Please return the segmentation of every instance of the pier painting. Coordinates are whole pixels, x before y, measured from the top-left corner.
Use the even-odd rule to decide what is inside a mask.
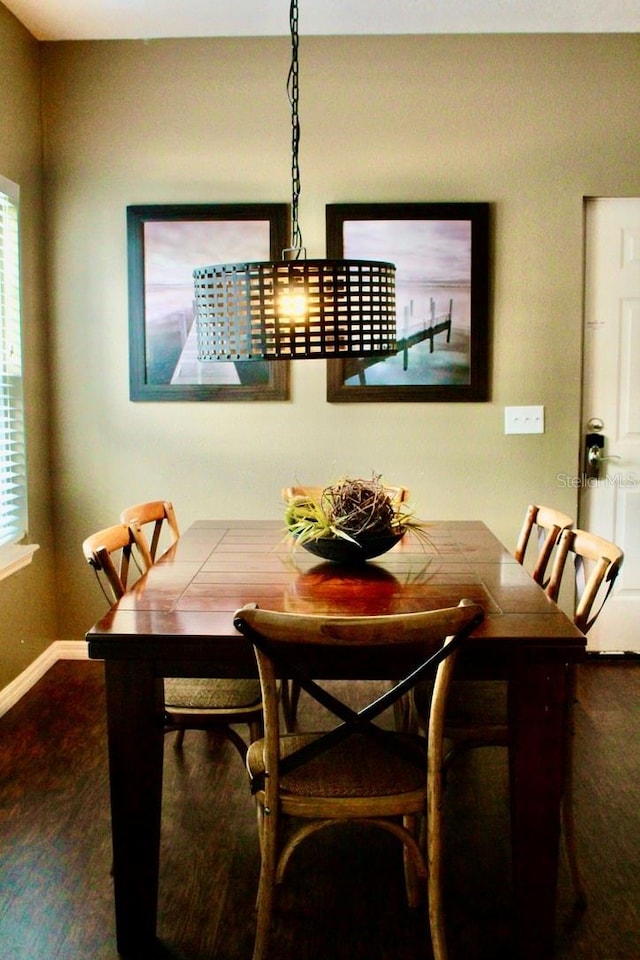
[[[129,268],[130,394],[132,400],[215,400],[288,399],[289,365],[284,361],[203,362],[198,360],[194,316],[193,268],[209,264],[259,261],[279,257],[286,242],[287,209],[285,204],[188,205],[129,207],[127,211]]]
[[[487,204],[353,204],[327,207],[328,255],[350,259],[391,261],[396,264],[397,353],[390,356],[328,361],[328,399],[334,401],[389,400],[441,400],[486,399],[487,312]]]

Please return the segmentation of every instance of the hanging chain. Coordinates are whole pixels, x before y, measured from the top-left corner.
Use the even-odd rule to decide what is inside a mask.
[[[298,32],[298,0],[291,0],[290,11],[291,51],[292,59],[287,81],[287,89],[291,110],[292,138],[292,222],[291,251],[297,260],[304,250],[301,230],[298,219],[298,206],[301,187],[299,161],[300,126],[298,109],[299,99],[299,75],[298,52],[299,41]]]

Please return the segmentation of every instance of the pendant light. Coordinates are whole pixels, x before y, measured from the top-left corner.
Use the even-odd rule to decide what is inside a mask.
[[[280,261],[224,264],[194,269],[195,312],[199,361],[230,361],[364,357],[396,352],[395,266],[387,262],[307,259],[298,218],[298,203],[300,194],[298,89],[298,0],[290,0],[290,17],[292,56],[287,85],[292,114],[292,246],[284,251]]]

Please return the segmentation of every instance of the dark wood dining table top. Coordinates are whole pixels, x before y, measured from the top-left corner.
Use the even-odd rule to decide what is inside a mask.
[[[554,648],[564,659],[578,659],[584,650],[585,637],[533,581],[529,574],[481,521],[428,521],[419,535],[411,531],[389,552],[362,564],[347,568],[318,558],[290,540],[281,521],[231,521],[203,520],[194,523],[141,580],[87,633],[90,657],[116,659],[138,655],[175,658],[178,636],[182,655],[195,661],[220,655],[220,668],[239,676],[255,670],[252,653],[233,627],[233,612],[250,601],[274,610],[334,615],[376,615],[432,609],[457,604],[463,596],[482,604],[486,618],[474,633],[474,649],[479,657],[516,655],[526,648]]]

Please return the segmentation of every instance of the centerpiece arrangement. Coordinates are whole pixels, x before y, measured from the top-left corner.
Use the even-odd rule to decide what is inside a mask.
[[[382,483],[380,475],[374,474],[371,480],[345,478],[325,488],[317,495],[307,492],[290,497],[285,512],[286,525],[295,542],[317,556],[340,563],[362,562],[385,553],[401,540],[409,528],[419,529],[423,524],[414,519],[411,508]]]

